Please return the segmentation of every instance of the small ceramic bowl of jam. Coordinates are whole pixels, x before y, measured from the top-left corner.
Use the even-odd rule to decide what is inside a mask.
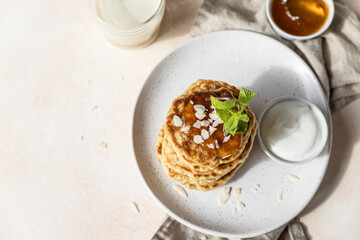
[[[273,29],[281,36],[289,40],[308,40],[319,36],[327,30],[333,21],[335,9],[333,0],[267,0],[266,9],[267,17]]]

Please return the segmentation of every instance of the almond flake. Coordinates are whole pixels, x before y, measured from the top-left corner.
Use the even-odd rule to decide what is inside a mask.
[[[225,159],[233,155],[227,155],[221,158],[224,159]]]
[[[190,126],[186,126],[180,129],[182,130],[180,131],[184,132],[188,132],[190,130]]]
[[[217,140],[215,140],[215,145],[217,149],[219,149],[219,145]]]
[[[238,209],[241,210],[245,208],[245,204],[243,202],[239,202],[238,205]]]
[[[197,144],[200,144],[204,142],[201,136],[199,135],[195,135],[193,140],[195,140],[193,141]]]
[[[215,147],[214,144],[210,143],[211,144],[207,144],[208,147],[212,149],[216,148]]]
[[[210,126],[209,131],[210,136],[218,129],[212,126]]]
[[[193,125],[193,127],[200,129],[201,125],[201,121],[197,120]]]
[[[255,184],[252,188],[252,189],[255,193],[258,189],[259,187],[260,189],[260,185],[259,184]]]
[[[208,120],[204,120],[201,122],[201,126],[206,127],[207,127],[211,124],[210,123]]]
[[[287,179],[294,181],[299,180],[299,177],[295,176],[297,175],[290,174],[285,175],[289,178]]]
[[[209,134],[207,130],[203,129],[201,131],[201,135],[203,138],[205,140],[209,138]]]
[[[277,194],[277,199],[278,201],[282,201],[282,193],[284,192],[280,191],[282,192],[279,192],[278,196]]]
[[[212,120],[211,118],[207,120],[211,123],[213,122],[213,119]]]
[[[210,107],[211,109],[215,109],[215,108],[212,104]]]
[[[204,113],[206,109],[205,106],[198,104],[199,105],[194,105],[194,109],[198,112]]]
[[[108,148],[108,144],[102,141],[103,142],[101,142],[97,145],[101,148],[106,149]]]
[[[207,237],[204,235],[203,234],[200,238],[200,240],[207,240]]]
[[[217,200],[219,205],[224,205],[226,203],[230,196],[231,189],[230,187],[226,187],[222,189],[221,190],[219,194],[218,193]]]
[[[223,143],[224,143],[228,142],[231,136],[229,135],[225,137],[224,138]]]
[[[233,190],[234,195],[240,195],[241,193],[241,188],[237,188]]]
[[[138,203],[132,202],[131,203],[132,207],[135,213],[139,214],[140,212],[139,208],[137,204]]]
[[[191,104],[195,104],[194,103],[191,99],[190,102]]]
[[[203,112],[196,112],[195,115],[199,120],[201,120],[206,117],[206,114]]]
[[[219,117],[216,113],[216,111],[214,111],[210,113],[209,116],[211,119],[215,121],[215,120],[219,119]]]
[[[173,185],[173,188],[184,197],[187,198],[188,196],[188,195],[184,188],[178,185]]]
[[[216,119],[213,123],[213,127],[217,127],[218,125],[223,123],[219,117],[218,119]]]
[[[178,127],[182,126],[183,122],[181,118],[179,116],[175,115],[174,114],[173,121],[174,125],[177,127]]]
[[[237,210],[237,208],[234,208],[232,212],[234,213],[232,214],[235,214]]]

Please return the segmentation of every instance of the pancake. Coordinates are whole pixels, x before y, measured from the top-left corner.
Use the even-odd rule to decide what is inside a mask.
[[[249,106],[243,111],[249,116],[248,129],[244,134],[236,134],[233,136],[223,129],[223,124],[212,106],[210,96],[219,97],[238,98],[239,90],[233,86],[223,82],[208,80],[198,80],[189,87],[183,94],[173,101],[170,109],[167,114],[166,120],[159,132],[156,147],[156,154],[166,173],[172,179],[178,181],[189,188],[198,189],[204,191],[210,190],[225,184],[241,167],[244,163],[250,152],[256,135],[257,123],[254,115]]]

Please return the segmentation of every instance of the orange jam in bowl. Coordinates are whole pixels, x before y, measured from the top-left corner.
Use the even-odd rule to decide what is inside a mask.
[[[327,4],[322,0],[273,0],[271,10],[272,16],[276,24],[283,30],[291,34],[300,36],[304,36],[312,34],[319,30],[324,24],[328,16],[329,10]]]
[[[303,40],[318,36],[328,28],[334,16],[334,5],[332,0],[268,0],[267,9],[267,13],[269,21],[275,31],[283,37],[293,40]]]

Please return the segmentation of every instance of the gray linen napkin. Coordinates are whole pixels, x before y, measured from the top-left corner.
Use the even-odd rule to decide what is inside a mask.
[[[320,37],[306,41],[289,41],[282,38],[275,33],[271,27],[267,19],[265,9],[266,0],[206,0],[201,7],[198,14],[191,32],[192,37],[215,31],[234,29],[248,30],[266,34],[280,41],[298,53],[312,68],[317,75],[322,85],[324,91],[328,99],[332,110],[336,110],[340,109],[360,96],[360,23],[356,15],[344,4],[342,0],[335,0],[335,15],[333,23],[327,32]]]
[[[168,216],[167,218],[157,231],[151,240],[214,240],[226,240],[226,238],[223,238],[204,234],[191,229],[183,225],[172,218]],[[287,224],[273,231],[266,234],[251,238],[247,238],[246,240],[272,240],[276,239],[287,240],[308,240],[299,221],[297,217]],[[282,234],[284,230],[286,227],[288,230],[288,234]],[[231,239],[234,240],[239,240],[237,239]]]
[[[265,10],[265,0],[205,0],[199,11],[193,27],[191,33],[194,37],[214,31],[236,29],[247,30],[266,34],[278,40],[292,49],[300,55],[312,68],[317,75],[319,79],[333,111],[338,110],[360,97],[360,23],[355,14],[344,4],[342,0],[335,0],[335,18],[329,30],[320,37],[306,41],[289,41],[282,38],[274,32],[267,20]],[[155,234],[152,239],[155,240],[196,240],[200,239],[215,240],[221,240],[225,239],[200,233],[185,226],[170,217],[168,217]],[[272,240],[279,239],[306,240],[307,238],[298,219],[297,217],[285,226],[283,226],[269,233],[249,239],[254,240]],[[288,234],[284,234],[284,228],[288,228]]]

